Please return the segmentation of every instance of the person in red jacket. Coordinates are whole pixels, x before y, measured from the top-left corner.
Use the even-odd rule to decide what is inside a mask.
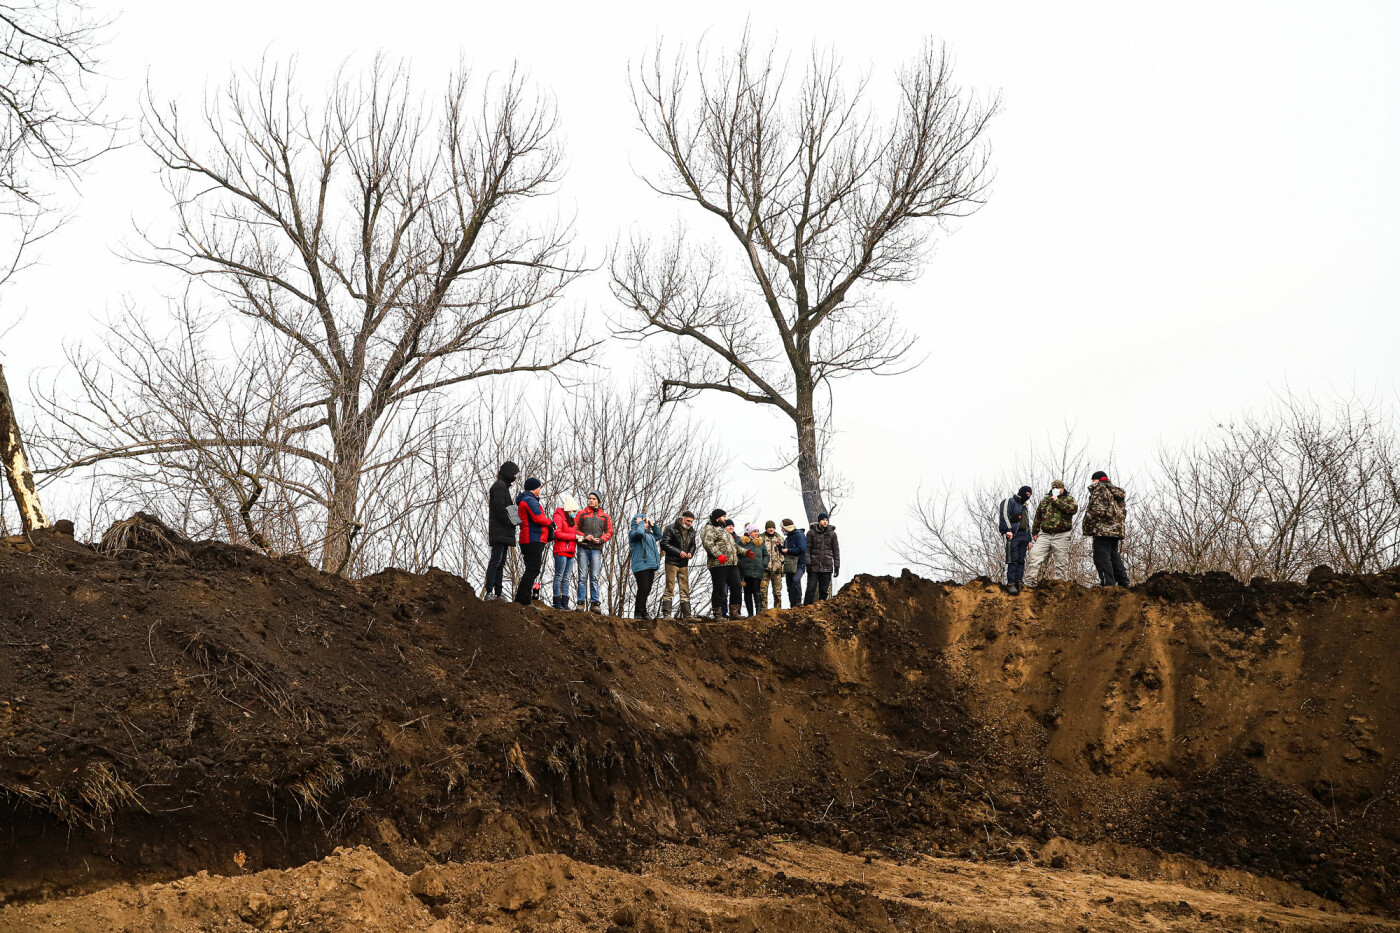
[[[576,519],[580,507],[572,495],[565,494],[563,504],[555,512],[553,518],[553,529],[554,545],[553,608],[569,610],[569,584],[574,565],[579,532]]]
[[[578,581],[577,608],[582,611],[600,612],[600,576],[602,564],[602,547],[613,537],[614,531],[610,515],[601,509],[601,499],[598,492],[589,492],[586,506],[578,515],[578,526],[580,533],[578,541]],[[591,600],[587,597],[591,586]]]
[[[525,481],[523,491],[515,498],[520,521],[519,539],[524,566],[523,573],[517,588],[515,600],[520,605],[533,606],[533,586],[541,567],[544,551],[548,543],[553,522],[539,501],[536,491],[543,487],[542,480],[532,477]]]

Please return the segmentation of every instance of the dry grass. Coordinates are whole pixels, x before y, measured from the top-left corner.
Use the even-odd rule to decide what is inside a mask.
[[[139,512],[129,518],[115,522],[105,532],[98,546],[100,552],[114,556],[130,551],[137,551],[173,557],[182,557],[188,554],[183,537],[153,516]]]

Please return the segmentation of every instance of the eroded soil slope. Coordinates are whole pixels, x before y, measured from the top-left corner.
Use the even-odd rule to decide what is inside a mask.
[[[786,852],[857,853],[920,864],[930,856],[1047,872],[1087,867],[1140,879],[1177,880],[1225,896],[1222,879],[1250,872],[1278,903],[1315,896],[1352,910],[1385,911],[1400,904],[1400,789],[1394,764],[1398,712],[1391,687],[1400,671],[1400,574],[1243,587],[1227,579],[1160,577],[1130,592],[1052,586],[1013,600],[987,584],[941,585],[915,578],[855,578],[832,602],[737,623],[648,624],[479,602],[468,585],[452,575],[388,572],[354,583],[223,544],[178,542],[110,557],[51,532],[0,551],[0,895],[27,902],[114,884],[163,882],[203,870],[219,875],[301,866],[346,845],[369,845],[402,879],[438,862],[486,862],[554,852],[633,876],[665,852],[723,850],[728,862]]]

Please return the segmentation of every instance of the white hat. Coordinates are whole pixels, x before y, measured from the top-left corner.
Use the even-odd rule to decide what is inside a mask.
[[[563,498],[563,507],[566,512],[576,512],[580,510],[579,502],[570,494],[566,494]]]

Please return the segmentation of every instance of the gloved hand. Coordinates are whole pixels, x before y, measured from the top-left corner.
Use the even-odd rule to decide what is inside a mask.
[[[717,563],[722,565],[727,563],[727,555],[723,554],[719,554],[717,558]]]
[[[751,549],[746,551],[746,557],[752,560],[755,556],[755,552]]]

